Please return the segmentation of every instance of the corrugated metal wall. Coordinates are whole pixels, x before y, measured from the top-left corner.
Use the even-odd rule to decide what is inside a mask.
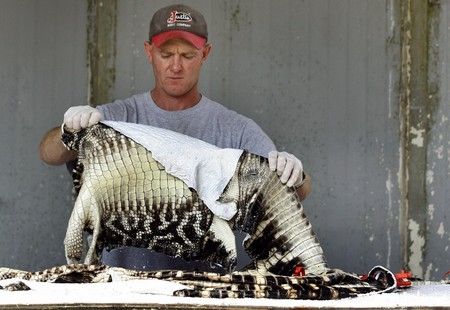
[[[357,272],[367,272],[371,266],[379,263],[398,271],[402,264],[399,219],[401,200],[399,178],[401,155],[399,101],[401,65],[400,1],[327,1],[323,0],[297,1],[199,1],[186,2],[203,11],[208,23],[213,51],[204,68],[201,86],[205,95],[254,119],[273,139],[278,147],[296,154],[313,178],[313,192],[304,204],[322,243],[331,266]],[[85,63],[87,5],[82,1],[31,1],[5,1],[1,3],[0,36],[5,43],[0,48],[2,108],[0,164],[4,171],[0,176],[0,265],[33,268],[63,263],[62,240],[70,206],[70,184],[63,167],[47,167],[38,161],[37,146],[41,136],[48,128],[59,123],[66,107],[85,103],[87,79]],[[429,139],[427,177],[428,225],[422,268],[428,277],[439,278],[450,263],[448,252],[450,222],[448,218],[450,161],[449,108],[448,32],[450,3],[442,0],[438,36],[434,43],[440,56],[432,72],[437,74],[439,98]],[[124,98],[132,94],[149,90],[153,83],[151,69],[144,58],[143,43],[147,38],[149,20],[156,9],[174,1],[117,1],[115,82],[110,91],[110,98]]]
[[[49,129],[61,123],[63,113],[68,107],[86,102],[87,88],[86,49],[86,6],[84,1],[5,0],[0,2],[0,168],[0,265],[34,269],[64,262],[63,241],[72,203],[70,177],[65,167],[48,167],[39,160],[38,146],[43,135]]]

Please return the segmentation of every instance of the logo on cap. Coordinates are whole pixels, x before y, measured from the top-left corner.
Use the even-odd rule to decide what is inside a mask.
[[[190,13],[174,11],[173,10],[170,14],[170,16],[167,20],[168,25],[169,24],[172,24],[178,22],[191,22],[192,20]]]

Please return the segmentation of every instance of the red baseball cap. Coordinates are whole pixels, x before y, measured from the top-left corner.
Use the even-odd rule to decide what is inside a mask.
[[[191,43],[198,49],[202,48],[207,41],[207,37],[208,35],[206,22],[202,14],[190,7],[182,4],[175,5],[171,5],[160,9],[154,14],[150,23],[149,40],[158,47],[168,40],[177,38],[185,40]]]

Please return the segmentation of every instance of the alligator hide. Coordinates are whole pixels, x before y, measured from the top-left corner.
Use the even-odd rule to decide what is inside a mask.
[[[172,292],[176,296],[215,298],[263,298],[286,299],[335,299],[351,297],[374,292],[389,292],[395,290],[396,286],[395,276],[387,270],[381,267],[376,267],[370,271],[364,281],[360,280],[357,276],[337,270],[329,270],[325,273],[320,275],[309,275],[301,277],[272,275],[263,275],[254,271],[233,272],[228,274],[222,274],[206,272],[186,272],[174,270],[152,271],[138,271],[100,265],[85,265],[80,264],[55,267],[37,272],[29,272],[5,268],[0,268],[0,280],[9,279],[57,283],[94,283],[124,281],[139,279],[158,279],[173,282],[183,285],[187,288]],[[28,286],[22,282],[9,284],[4,290],[29,290]]]
[[[214,215],[199,197],[196,191],[165,171],[164,167],[153,158],[151,152],[137,143],[104,124],[98,124],[76,133],[64,132],[63,141],[68,148],[78,151],[78,163],[74,172],[74,187],[77,197],[69,223],[65,240],[67,263],[80,262],[83,251],[83,231],[91,232],[93,237],[85,258],[85,264],[71,264],[36,272],[28,272],[0,267],[0,279],[18,278],[31,281],[90,283],[152,278],[175,282],[188,287],[174,292],[175,296],[233,298],[333,299],[356,296],[364,293],[393,291],[396,287],[396,279],[392,273],[381,267],[375,267],[362,282],[358,276],[327,267],[322,250],[294,190],[283,185],[275,172],[270,171],[267,159],[247,152],[242,153],[234,174],[219,199],[224,204],[236,204],[237,212],[228,222]],[[110,249],[122,245],[148,248],[188,260],[203,260],[226,267],[230,271],[224,274],[204,272],[187,272],[174,270],[145,272],[98,265],[99,256],[105,246]],[[231,271],[236,262],[236,252],[232,230],[244,231],[249,235],[243,245],[253,262],[243,271]],[[304,267],[306,276],[292,276],[294,267]],[[4,288],[11,290],[28,288],[23,282]]]
[[[65,242],[67,263],[80,263],[83,250],[83,230],[92,231],[93,238],[84,261],[86,264],[97,263],[103,247],[112,248],[125,245],[148,248],[188,260],[204,260],[232,270],[236,263],[236,251],[232,229],[246,232],[250,235],[243,245],[254,262],[248,268],[280,275],[291,275],[295,266],[303,266],[307,273],[323,273],[327,271],[322,249],[313,231],[295,191],[281,183],[277,174],[269,169],[267,159],[247,152],[242,154],[234,174],[219,200],[224,203],[234,202],[237,206],[237,214],[229,221],[224,221],[213,214],[195,192],[179,179],[167,173],[162,165],[153,159],[152,153],[131,139],[102,123],[73,134],[65,131],[62,141],[71,149],[78,151],[78,163],[74,173],[74,182],[77,196],[73,212],[69,221]]]

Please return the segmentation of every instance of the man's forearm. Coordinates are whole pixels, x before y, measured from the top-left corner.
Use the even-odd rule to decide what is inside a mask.
[[[312,191],[311,180],[310,176],[309,175],[305,173],[305,179],[303,184],[297,188],[297,193],[301,201],[307,198],[311,192]]]
[[[76,159],[77,153],[66,149],[61,140],[61,131],[60,127],[55,127],[45,134],[41,142],[39,147],[40,155],[41,160],[48,164],[53,165],[61,165],[69,161]]]

